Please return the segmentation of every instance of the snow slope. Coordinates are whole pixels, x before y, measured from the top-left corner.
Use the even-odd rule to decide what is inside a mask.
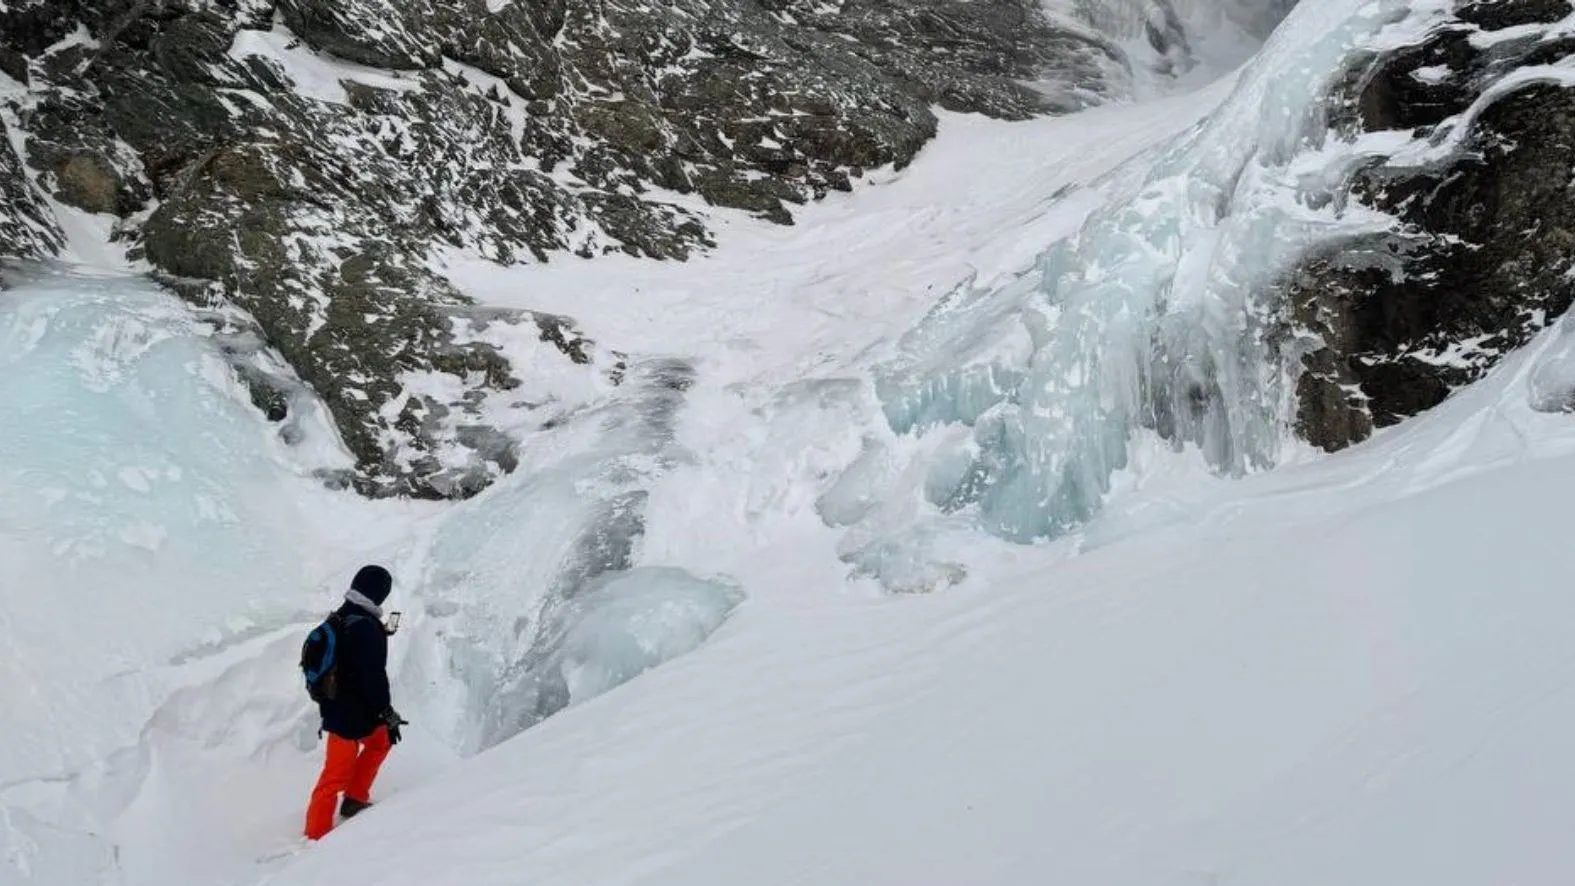
[[[660,340],[708,324],[722,332],[696,363],[701,372],[676,438],[696,459],[656,479],[643,557],[738,574],[751,597],[707,645],[628,686],[584,703],[465,763],[431,788],[396,797],[281,871],[272,883],[326,884],[354,874],[399,883],[1043,883],[1563,883],[1575,876],[1564,836],[1575,821],[1575,775],[1557,763],[1575,728],[1562,710],[1574,668],[1566,662],[1561,511],[1575,488],[1575,425],[1534,409],[1568,373],[1567,338],[1555,333],[1431,415],[1335,458],[1315,461],[1286,446],[1289,466],[1229,482],[1210,473],[1200,452],[1130,442],[1103,508],[1056,543],[1017,548],[959,531],[941,538],[949,594],[880,598],[834,565],[857,550],[825,523],[851,524],[924,482],[926,441],[906,436],[887,460],[910,478],[843,485],[879,435],[867,383],[920,306],[900,299],[857,314],[843,304],[851,276],[816,269],[777,299],[729,303],[727,276],[713,298],[650,274],[657,300],[578,311],[607,323],[605,334]],[[1148,181],[1207,205],[1263,138],[1275,163],[1303,147],[1304,130],[1232,132],[1232,125],[1306,111],[1333,52],[1386,24],[1376,7],[1341,1],[1302,15],[1325,39],[1279,38],[1276,57],[1302,76],[1288,81],[1263,62],[1224,117],[1194,131]],[[1261,219],[1136,212],[1114,201],[1078,244],[1090,280],[1114,267],[1145,284],[1176,280],[1178,300],[1204,293],[1197,273],[1220,260],[1218,231],[1250,240]],[[1008,241],[971,291],[993,292],[1047,242],[1071,232],[1104,203],[1134,196],[1121,173],[1034,212],[1003,191],[1001,222],[1017,207],[1038,219],[1037,245]],[[966,268],[934,261],[900,285],[950,291],[968,280]],[[632,299],[630,282],[548,289],[576,299]],[[1163,246],[1133,259],[1100,248],[1123,234]],[[1086,128],[1060,167],[1076,166],[1109,140]],[[841,315],[818,328],[790,316],[803,303]],[[1225,168],[1187,177],[1192,148]],[[950,170],[982,168],[978,147]],[[855,242],[830,219],[827,241]],[[1153,294],[1135,283],[1122,291],[1140,302]],[[1290,204],[1256,201],[1267,217]]]
[[[990,591],[848,604],[824,599],[795,608],[745,609],[710,645],[624,689],[567,712],[346,828],[274,881],[305,886],[359,876],[386,883],[801,884],[1092,883],[1559,884],[1574,876],[1575,768],[1563,764],[1575,732],[1564,518],[1575,487],[1575,426],[1525,408],[1525,374],[1507,368],[1489,397],[1330,462],[1247,481],[1189,512],[1188,520],[1057,563],[1049,550],[1025,554]]]

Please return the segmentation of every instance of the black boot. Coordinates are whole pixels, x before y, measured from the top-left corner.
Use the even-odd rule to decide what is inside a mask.
[[[370,808],[373,804],[356,800],[347,796],[343,798],[340,809],[340,814],[343,818],[348,819],[353,817],[366,809]]]

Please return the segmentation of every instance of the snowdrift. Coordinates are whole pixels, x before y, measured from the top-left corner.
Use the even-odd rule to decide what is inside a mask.
[[[293,449],[278,439],[246,401],[214,339],[170,293],[125,277],[92,277],[33,268],[0,294],[0,400],[7,408],[0,436],[0,703],[6,718],[0,737],[0,883],[115,883],[119,861],[103,829],[136,795],[154,767],[154,744],[172,734],[218,742],[253,725],[272,729],[306,713],[293,694],[261,699],[244,683],[238,696],[203,699],[218,721],[184,723],[173,700],[227,666],[233,657],[310,615],[322,602],[316,585],[340,566],[328,526],[317,526],[304,508],[331,496],[303,474],[334,448],[325,424],[302,423]],[[290,674],[259,674],[276,685]]]

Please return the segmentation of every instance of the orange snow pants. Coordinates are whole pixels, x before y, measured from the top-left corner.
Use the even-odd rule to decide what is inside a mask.
[[[325,762],[320,776],[312,793],[306,815],[305,836],[312,840],[320,839],[332,829],[340,794],[363,803],[369,802],[372,785],[391,747],[386,727],[379,726],[372,734],[361,740],[346,739],[330,733],[327,738]]]

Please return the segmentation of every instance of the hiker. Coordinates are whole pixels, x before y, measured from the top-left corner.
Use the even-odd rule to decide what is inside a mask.
[[[301,661],[312,697],[318,701],[327,740],[324,767],[312,793],[306,815],[305,836],[318,841],[334,827],[335,807],[343,793],[339,814],[348,819],[369,807],[372,784],[393,744],[400,743],[400,726],[406,723],[392,707],[386,667],[388,629],[384,628],[381,605],[391,592],[392,576],[383,566],[366,565],[355,574],[343,605],[309,636]],[[321,635],[326,628],[333,636]]]

